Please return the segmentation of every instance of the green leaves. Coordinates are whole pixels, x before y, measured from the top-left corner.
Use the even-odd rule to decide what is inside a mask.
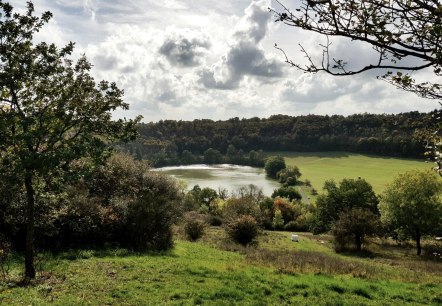
[[[397,176],[393,183],[388,186],[381,199],[380,209],[382,220],[391,227],[394,231],[402,233],[404,236],[416,239],[416,229],[422,235],[428,235],[437,233],[442,223],[442,203],[440,199],[442,192],[442,183],[435,174],[429,171],[413,171]]]
[[[2,138],[1,156],[10,160],[14,158],[17,169],[30,168],[41,174],[49,173],[58,166],[68,164],[74,160],[85,156],[98,157],[113,141],[133,139],[136,134],[136,124],[141,120],[140,116],[133,120],[121,120],[113,121],[111,112],[117,109],[128,109],[128,104],[123,101],[123,91],[112,82],[102,81],[97,84],[89,73],[93,66],[84,55],[75,63],[68,57],[73,53],[74,42],[60,48],[52,44],[42,43],[34,44],[32,36],[44,26],[53,15],[48,11],[39,17],[34,16],[34,6],[29,1],[26,14],[14,13],[10,4],[0,3],[0,11],[3,11],[4,20],[0,23],[0,36],[2,40],[0,62],[0,97],[3,101],[2,106],[2,122],[0,126]]]

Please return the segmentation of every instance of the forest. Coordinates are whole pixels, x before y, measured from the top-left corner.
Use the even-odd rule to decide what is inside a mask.
[[[397,114],[357,114],[348,116],[336,115],[329,116],[313,115],[298,116],[274,115],[264,119],[257,118],[241,119],[237,117],[224,121],[215,121],[207,119],[187,121],[162,120],[158,122],[141,123],[139,129],[140,136],[135,141],[119,146],[138,159],[148,159],[153,166],[157,166],[199,163],[197,162],[216,163],[224,161],[233,163],[263,166],[262,151],[295,151],[299,152],[318,151],[344,151],[396,157],[408,157],[421,158],[425,150],[424,140],[419,134],[424,130],[428,130],[435,121],[431,120],[434,113],[421,113],[416,111]]]

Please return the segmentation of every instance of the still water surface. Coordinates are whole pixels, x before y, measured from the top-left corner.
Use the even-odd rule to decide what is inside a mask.
[[[240,187],[253,184],[262,189],[265,195],[271,195],[274,189],[281,187],[277,181],[266,178],[264,169],[251,167],[226,164],[216,165],[202,165],[177,166],[158,168],[157,170],[163,171],[163,172],[186,182],[189,190],[198,184],[201,188],[208,187],[218,190],[218,188],[225,188],[230,192],[236,190]]]

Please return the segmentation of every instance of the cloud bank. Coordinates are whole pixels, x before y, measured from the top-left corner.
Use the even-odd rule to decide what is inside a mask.
[[[362,74],[357,76],[337,78],[322,74],[311,75],[302,73],[284,63],[284,56],[273,47],[276,42],[297,63],[305,60],[299,49],[299,42],[315,56],[322,56],[317,44],[325,42],[321,37],[273,22],[273,17],[267,8],[273,3],[269,0],[248,0],[202,1],[176,0],[157,1],[151,0],[87,0],[79,1],[57,0],[42,0],[34,4],[38,12],[49,10],[53,12],[55,18],[37,35],[36,40],[53,42],[60,46],[72,41],[76,42],[76,56],[85,53],[94,66],[93,73],[97,81],[103,79],[116,82],[125,92],[125,99],[130,105],[130,112],[115,113],[115,117],[131,117],[142,114],[147,122],[163,119],[179,119],[190,120],[198,118],[225,119],[233,117],[267,117],[273,114],[346,114],[367,112],[384,113],[395,113],[414,110],[427,111],[438,107],[436,102],[421,99],[412,94],[397,90],[392,86],[376,79],[373,73]],[[364,45],[339,39],[333,40],[332,49],[345,60],[350,60],[355,67],[371,60],[373,55]],[[12,0],[11,4],[15,7],[24,8],[24,1]],[[433,75],[420,72],[415,75],[428,80]]]

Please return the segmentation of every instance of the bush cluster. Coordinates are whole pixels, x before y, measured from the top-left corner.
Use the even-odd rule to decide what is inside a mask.
[[[98,248],[108,246],[120,246],[142,251],[166,250],[172,246],[172,235],[171,226],[179,216],[182,199],[182,193],[176,181],[170,177],[150,170],[147,164],[122,154],[115,154],[102,166],[91,168],[89,161],[81,161],[73,166],[70,180],[54,182],[40,178],[36,209],[36,239],[39,249],[54,251],[73,248]],[[14,196],[7,197],[8,202],[0,200],[0,206],[8,213],[0,214],[0,229],[9,240],[14,249],[22,251],[25,232],[23,190],[18,189]]]

